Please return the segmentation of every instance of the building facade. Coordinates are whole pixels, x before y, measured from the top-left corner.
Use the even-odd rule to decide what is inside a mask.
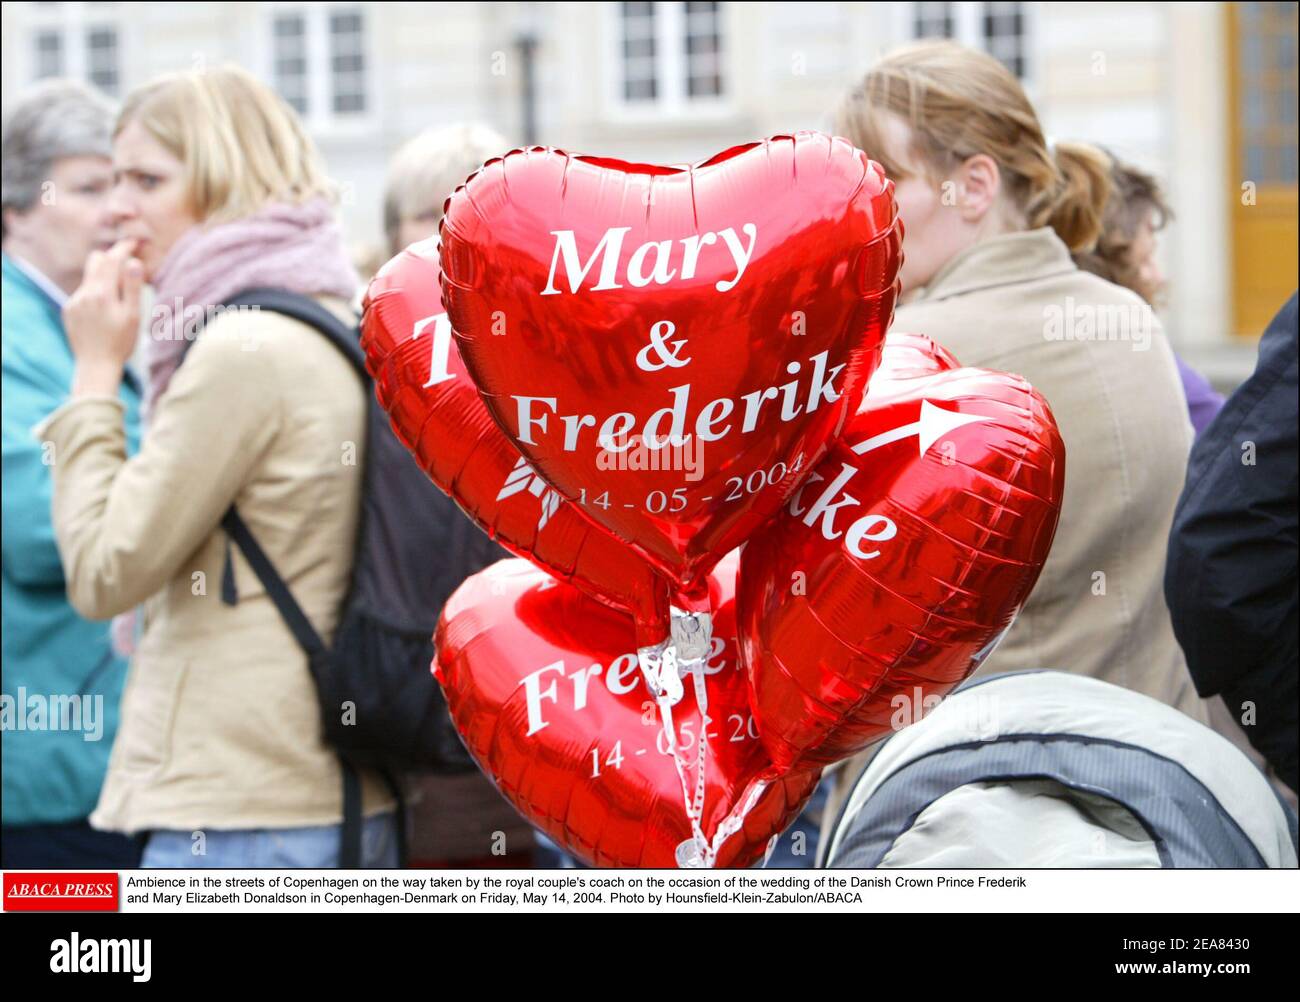
[[[6,3],[3,8],[3,100],[32,80],[60,74],[85,79],[118,97],[159,73],[238,62],[269,81],[304,115],[342,189],[344,220],[355,239],[379,242],[385,162],[402,141],[429,126],[481,119],[517,143],[540,142],[572,150],[661,163],[689,162],[756,137],[827,126],[835,101],[881,52],[916,37],[951,37],[994,53],[1022,78],[1051,138],[1096,141],[1164,178],[1177,217],[1162,237],[1161,253],[1171,284],[1165,321],[1178,350],[1225,388],[1242,379],[1254,364],[1254,337],[1297,284],[1296,5],[1285,3],[315,3]]]

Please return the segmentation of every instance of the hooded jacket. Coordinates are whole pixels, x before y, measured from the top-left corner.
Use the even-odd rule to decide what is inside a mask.
[[[832,831],[825,857],[830,867],[1043,868],[1244,868],[1297,866],[1296,819],[1255,766],[1226,739],[1156,700],[1114,685],[1073,674],[1046,671],[1009,674],[970,682],[921,720],[881,744],[855,784]]]

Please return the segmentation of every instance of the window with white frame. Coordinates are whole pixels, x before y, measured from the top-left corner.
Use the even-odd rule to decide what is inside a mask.
[[[722,38],[720,2],[688,2],[683,4],[686,18],[685,32],[687,97],[719,97],[723,94]]]
[[[364,15],[360,6],[308,5],[277,10],[271,20],[271,74],[275,88],[296,111],[316,124],[362,116],[369,110],[369,82]]]
[[[955,33],[954,3],[940,2],[919,2],[914,4],[913,21],[913,33],[915,38],[953,38]]]
[[[1024,80],[1028,75],[1026,34],[1027,4],[1018,2],[920,2],[912,4],[912,33],[914,38],[949,38],[989,53],[1006,65],[1018,79]]]
[[[306,114],[308,110],[308,91],[306,33],[306,17],[304,13],[282,13],[273,18],[273,79],[275,88],[288,104],[301,114]]]
[[[629,107],[668,112],[721,101],[727,93],[721,2],[625,2],[616,4],[617,32],[617,103]]]
[[[982,39],[989,54],[1000,60],[1019,79],[1025,78],[1025,53],[1024,4],[1017,2],[990,2],[983,5]]]
[[[63,36],[58,30],[43,29],[37,32],[35,39],[35,78],[40,79],[63,75]]]
[[[367,89],[362,17],[359,10],[331,11],[329,26],[332,109],[335,114],[364,113],[366,109]]]
[[[31,75],[34,79],[65,77],[83,80],[112,96],[118,96],[121,90],[119,33],[113,18],[115,3],[39,3],[30,6],[32,26]]]
[[[623,99],[629,102],[653,102],[657,96],[658,84],[656,50],[656,4],[651,2],[626,2],[621,4]]]
[[[118,51],[118,37],[115,29],[108,26],[97,26],[89,29],[86,34],[87,64],[87,77],[93,85],[110,94],[117,94],[119,90]]]

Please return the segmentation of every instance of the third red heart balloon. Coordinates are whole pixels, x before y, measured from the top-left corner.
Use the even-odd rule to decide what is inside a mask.
[[[863,403],[831,451],[775,520],[746,545],[742,557],[737,600],[741,645],[751,682],[751,701],[764,743],[777,766],[798,769],[835,762],[916,719],[978,667],[1028,596],[1047,556],[1058,519],[1064,481],[1065,448],[1045,400],[1017,375],[959,367],[953,357],[924,337],[890,332],[881,366]]]

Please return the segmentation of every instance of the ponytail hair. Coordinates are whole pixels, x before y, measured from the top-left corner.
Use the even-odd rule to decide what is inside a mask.
[[[1086,144],[1058,143],[1052,148],[1059,179],[1056,189],[1042,194],[1037,205],[1026,207],[1027,222],[1031,228],[1050,226],[1073,253],[1085,252],[1094,247],[1102,231],[1106,207],[1112,191],[1111,174],[1112,162],[1102,150]]]
[[[926,41],[905,46],[887,54],[843,100],[835,114],[835,130],[876,159],[896,181],[909,176],[905,167],[888,159],[884,115],[899,117],[911,130],[913,154],[929,175],[940,179],[970,156],[985,154],[997,162],[1009,201],[1022,214],[1029,229],[1050,226],[1073,253],[1091,248],[1099,236],[1110,188],[1111,161],[1102,150],[1084,144],[1062,143],[1050,150],[1036,114],[1018,81],[997,58],[950,41]]]

